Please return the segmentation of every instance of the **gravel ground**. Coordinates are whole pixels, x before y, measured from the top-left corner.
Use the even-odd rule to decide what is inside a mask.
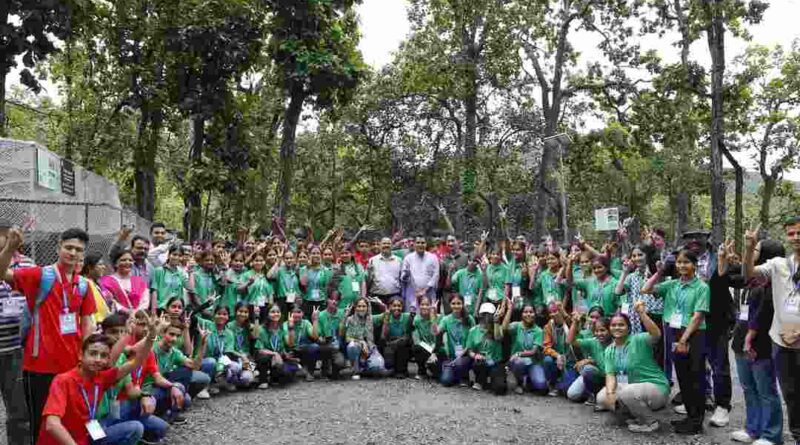
[[[669,433],[668,420],[677,417],[669,407],[658,414],[665,425],[659,433],[638,436],[611,424],[608,413],[596,413],[584,405],[571,403],[562,398],[512,394],[500,397],[466,388],[448,388],[426,381],[392,379],[330,382],[318,380],[312,383],[298,382],[286,388],[271,388],[265,391],[254,390],[220,395],[208,401],[198,401],[187,415],[189,423],[174,427],[168,434],[168,445],[274,444],[283,443],[318,444],[523,444],[638,444],[730,444],[729,433],[743,424],[742,392],[734,380],[734,408],[731,414],[731,426],[724,428],[707,427],[705,435],[689,437]],[[0,434],[0,443],[5,443],[5,430]],[[0,406],[0,419],[5,414]]]

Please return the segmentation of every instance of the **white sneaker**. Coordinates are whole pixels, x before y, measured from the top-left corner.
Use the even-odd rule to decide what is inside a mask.
[[[210,395],[207,389],[204,389],[198,393],[196,397],[198,398],[196,399],[205,400],[210,399],[211,396]]]
[[[768,440],[761,438],[758,439],[752,442],[753,445],[776,445],[776,444]]]
[[[482,391],[483,389],[482,385],[478,383],[474,383],[472,386],[472,389],[479,391]]]
[[[729,423],[729,411],[722,407],[717,406],[710,420],[710,425],[718,427],[726,427]]]
[[[360,380],[361,376],[358,374],[353,374],[351,378],[353,380]]]
[[[685,415],[687,414],[687,411],[685,405],[681,404],[682,405],[677,405],[673,408],[674,412],[678,414]]]
[[[260,384],[259,383],[258,388],[260,390],[265,390],[269,388],[269,384],[265,382]]]
[[[654,421],[649,424],[645,425],[634,423],[628,425],[628,431],[635,433],[651,433],[657,431],[660,427],[659,421]]]
[[[739,430],[731,433],[730,438],[734,441],[744,443],[751,443],[755,440],[744,430]]]
[[[520,395],[524,394],[524,390],[521,386],[517,386],[514,390],[515,393]]]

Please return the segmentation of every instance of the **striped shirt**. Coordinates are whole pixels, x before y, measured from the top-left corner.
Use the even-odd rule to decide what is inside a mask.
[[[25,297],[21,294],[13,290],[7,283],[0,281],[0,354],[11,352],[21,348],[21,338],[20,334],[21,322],[25,301]],[[19,255],[13,258],[10,268],[13,270],[36,266],[27,256]]]

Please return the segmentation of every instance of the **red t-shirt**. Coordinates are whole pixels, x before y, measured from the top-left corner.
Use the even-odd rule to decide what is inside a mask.
[[[73,275],[71,282],[60,270],[61,280],[56,279],[47,297],[39,308],[40,326],[39,353],[37,358],[32,357],[34,337],[33,326],[27,336],[25,343],[23,369],[30,372],[53,374],[63,373],[77,366],[81,351],[82,336],[81,329],[81,317],[93,315],[96,311],[95,302],[89,291],[83,299],[78,291],[78,274]],[[29,309],[33,311],[42,276],[42,267],[34,267],[25,269],[18,269],[13,272],[14,280],[14,288],[26,297]],[[76,314],[77,334],[61,335],[60,315],[64,313],[63,304],[62,283],[71,283],[75,285],[67,285],[68,313]]]
[[[99,385],[98,398],[102,399],[104,392],[116,384],[118,368],[111,368],[101,372],[90,379],[85,378],[77,367],[69,371],[56,376],[50,388],[50,392],[42,414],[42,424],[37,445],[59,445],[58,441],[48,433],[45,426],[47,416],[59,416],[63,425],[78,445],[86,445],[91,442],[85,425],[89,420],[89,409],[79,387],[84,387],[90,404],[94,405],[94,386]],[[98,400],[98,406],[102,401]]]
[[[135,368],[131,373],[131,380],[133,385],[141,387],[144,380],[148,377],[152,377],[155,373],[159,372],[159,370],[154,352],[151,350],[146,358],[140,368]],[[117,399],[123,401],[128,399],[127,391],[120,391]],[[132,336],[128,336],[127,346],[134,346],[138,341]]]
[[[369,254],[365,255],[363,255],[360,251],[356,251],[354,255],[354,257],[355,261],[363,267],[365,268],[367,267],[369,262],[370,256]]]

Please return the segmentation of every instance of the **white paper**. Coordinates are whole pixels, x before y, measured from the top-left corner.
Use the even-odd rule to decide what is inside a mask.
[[[749,306],[746,304],[741,304],[740,307],[739,312],[738,319],[742,321],[748,321],[749,317]]]
[[[359,293],[360,291],[360,286],[359,282],[355,281],[352,281],[351,284],[352,291],[355,293]]]
[[[433,353],[433,351],[434,347],[431,345],[425,342],[420,342],[419,345],[421,347],[429,353]]]
[[[680,329],[682,326],[682,314],[678,312],[674,312],[676,313],[673,313],[669,323],[670,327],[674,329]]]
[[[515,285],[513,286],[512,287],[512,296],[513,298],[517,298],[521,297],[521,290],[520,286],[516,285]]]
[[[286,294],[286,302],[289,303],[294,303],[296,300],[296,294],[293,292],[291,292]]]

